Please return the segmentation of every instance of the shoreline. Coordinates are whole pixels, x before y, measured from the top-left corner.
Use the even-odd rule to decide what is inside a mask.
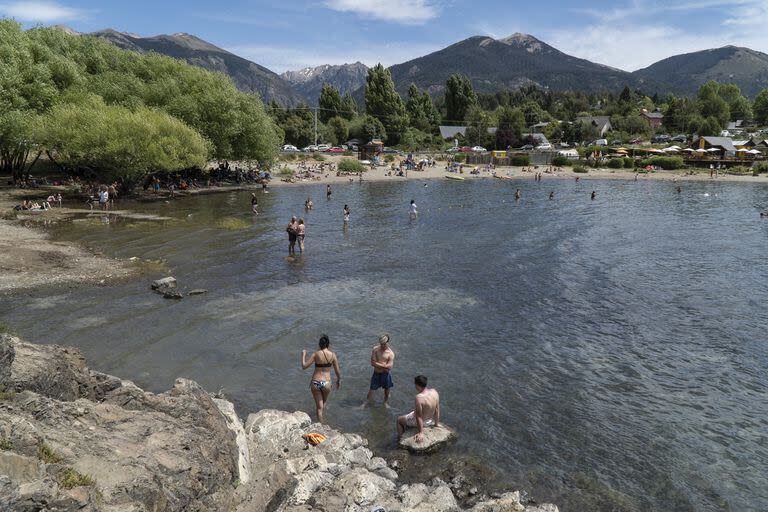
[[[0,211],[6,215],[0,217],[0,293],[6,295],[48,286],[107,285],[136,276],[142,272],[141,263],[109,258],[91,251],[76,242],[53,242],[44,225],[53,222],[66,222],[79,215],[100,215],[100,211],[81,208],[56,208],[43,212],[11,212],[18,198],[33,195],[42,197],[52,192],[70,192],[66,187],[42,187],[38,189],[18,189],[0,188]],[[564,168],[558,172],[547,173],[544,166],[529,171],[522,167],[500,167],[495,170],[496,175],[505,176],[505,180],[520,183],[533,178],[535,173],[542,172],[542,182],[550,180],[605,180],[687,182],[712,182],[768,184],[768,176],[736,175],[723,174],[715,178],[710,178],[707,171],[688,175],[685,171],[659,171],[640,175],[630,170],[591,169],[586,173],[574,173],[572,168]],[[396,182],[445,180],[448,175],[456,176],[440,165],[421,171],[409,171],[407,177],[386,176],[389,167],[381,167],[365,172],[362,182]],[[284,182],[278,174],[270,181],[269,188],[291,186],[360,183],[358,176],[338,176],[327,172],[312,179],[298,179],[293,182]],[[262,187],[257,184],[226,184],[221,186],[208,187],[176,192],[176,200],[203,195],[243,191],[259,191]],[[111,210],[108,214],[143,220],[168,220],[161,217],[137,214],[128,209]],[[165,191],[161,194],[138,194],[127,199],[136,202],[168,201],[169,197]],[[482,171],[476,175],[469,174],[470,165],[461,176],[466,181],[494,179],[492,172]],[[43,224],[42,228],[32,227],[35,222]],[[289,169],[296,169],[298,164],[288,164]]]
[[[31,344],[8,334],[0,334],[0,468],[6,476],[0,480],[0,504],[9,510],[33,508],[37,505],[67,512],[82,510],[202,510],[218,512],[264,512],[276,510],[340,510],[364,512],[374,509],[409,512],[488,512],[499,510],[518,512],[559,512],[555,505],[537,503],[515,491],[491,492],[471,475],[458,470],[449,483],[438,477],[416,482],[402,480],[399,474],[410,463],[408,458],[387,460],[372,453],[365,438],[312,422],[307,414],[266,409],[250,414],[243,422],[231,401],[210,393],[191,380],[178,378],[170,391],[157,394],[147,392],[129,381],[89,369],[79,350],[70,347]],[[326,438],[314,447],[304,440],[307,433],[319,433]]]

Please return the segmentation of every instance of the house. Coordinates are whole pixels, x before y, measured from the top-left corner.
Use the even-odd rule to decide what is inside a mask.
[[[742,130],[745,126],[745,124],[743,120],[735,120],[737,121],[730,122],[727,127],[726,130],[731,131],[738,131]]]
[[[699,138],[696,144],[699,149],[712,150],[719,149],[722,156],[735,156],[737,148],[734,144],[732,139],[727,137],[722,137],[704,136]]]
[[[660,112],[650,112],[643,110],[639,115],[648,123],[651,128],[659,128],[662,126],[664,115]]]
[[[764,155],[768,153],[768,139],[759,139],[753,138],[746,142],[744,147],[750,149],[755,149],[761,151]]]
[[[613,130],[610,120],[610,116],[585,116],[581,117],[577,117],[575,122],[580,122],[586,126],[589,125],[593,126],[598,132],[599,136],[602,137],[607,133]]]
[[[467,128],[466,126],[444,126],[440,125],[439,128],[440,134],[443,139],[447,140],[455,139],[460,135],[465,137]],[[488,135],[495,135],[498,129],[497,127],[488,127]]]
[[[532,133],[524,137],[524,139],[525,139],[529,137],[536,143],[533,145],[539,146],[543,144],[549,144],[549,142],[545,135],[540,133]]]

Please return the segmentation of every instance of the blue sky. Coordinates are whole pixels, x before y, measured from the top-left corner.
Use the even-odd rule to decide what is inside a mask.
[[[0,0],[0,15],[16,18],[26,26],[63,24],[83,32],[112,28],[145,36],[181,32],[191,33],[279,72],[327,63],[335,64],[358,61],[371,65],[379,62],[390,65],[426,54],[473,35],[504,37],[516,32],[529,33],[567,53],[630,71],[640,68],[670,55],[731,44],[768,52],[768,0],[635,0],[589,1],[554,0],[546,2],[507,0],[220,0],[216,1],[190,0],[143,0],[102,2],[89,0],[13,1]]]

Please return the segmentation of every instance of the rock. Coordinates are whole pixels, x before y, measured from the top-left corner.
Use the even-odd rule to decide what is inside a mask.
[[[520,501],[520,497],[519,492],[512,492],[510,493],[506,493],[495,499],[480,502],[471,508],[471,512],[524,512],[524,508]]]
[[[407,430],[397,445],[402,449],[406,449],[415,454],[423,454],[434,453],[456,438],[456,435],[453,430],[442,424],[437,427],[429,427],[424,429],[424,439],[418,444],[415,439],[416,429]]]
[[[542,505],[528,506],[525,507],[525,512],[559,512],[558,507],[552,504],[540,504]]]
[[[240,484],[249,482],[251,478],[250,467],[250,454],[243,424],[238,416],[232,403],[224,399],[214,398],[213,401],[225,418],[227,422],[227,427],[234,433],[239,455],[238,458],[238,472]]]
[[[163,298],[167,299],[171,299],[178,300],[183,298],[183,295],[179,292],[175,290],[168,290],[163,292]]]
[[[34,481],[40,478],[40,469],[38,459],[6,451],[0,451],[0,474],[9,476],[15,482],[20,484]]]
[[[384,478],[394,481],[398,480],[398,473],[392,469],[386,467],[382,468],[373,471],[378,475]]]
[[[189,297],[190,296],[200,295],[208,293],[208,290],[204,289],[195,289],[188,292]]]
[[[0,391],[6,390],[11,376],[11,366],[15,357],[15,350],[11,340],[13,339],[8,335],[0,335]]]
[[[151,284],[151,289],[158,291],[161,293],[168,289],[173,289],[177,287],[177,280],[173,277],[167,277],[162,279],[156,280]]]

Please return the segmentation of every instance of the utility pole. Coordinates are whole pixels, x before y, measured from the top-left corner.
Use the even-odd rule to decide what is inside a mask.
[[[314,145],[317,146],[318,142],[317,123],[318,125],[318,108],[314,108]]]

